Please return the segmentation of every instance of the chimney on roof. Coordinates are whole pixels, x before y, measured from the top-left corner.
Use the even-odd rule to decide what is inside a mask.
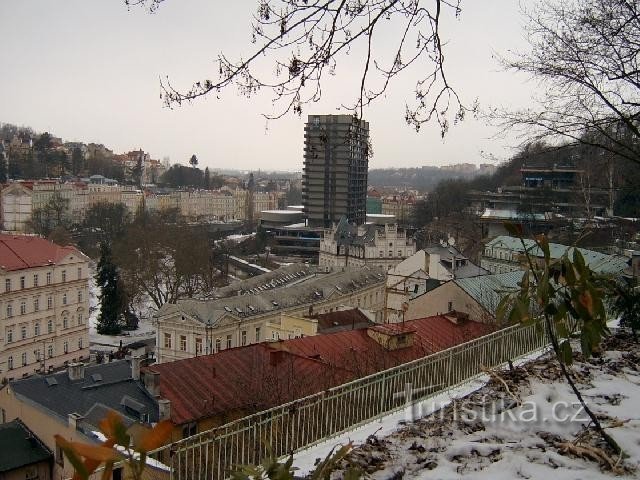
[[[142,374],[143,383],[145,388],[152,397],[158,398],[160,394],[160,373],[151,370],[147,370]]]
[[[162,398],[158,399],[159,419],[160,421],[165,420],[170,420],[171,414],[171,401],[167,399]]]
[[[85,367],[84,363],[80,362],[75,363],[68,363],[68,376],[71,381],[76,381],[84,379]]]
[[[142,360],[143,359],[139,356],[133,356],[131,359],[131,373],[132,379],[137,381],[140,380],[140,368]]]
[[[78,430],[81,422],[84,418],[85,417],[76,412],[68,414],[68,423],[70,428],[74,430]]]
[[[284,359],[285,353],[283,350],[276,350],[270,352],[270,356],[269,357],[271,366],[276,366],[280,364]]]
[[[411,330],[398,325],[393,326],[385,325],[378,325],[367,328],[367,335],[388,351],[392,351],[410,347],[414,344],[415,336],[415,330]]]
[[[444,315],[444,317],[452,323],[456,325],[460,325],[465,323],[468,319],[469,315],[468,314],[463,312],[459,312],[455,310],[453,310]]]

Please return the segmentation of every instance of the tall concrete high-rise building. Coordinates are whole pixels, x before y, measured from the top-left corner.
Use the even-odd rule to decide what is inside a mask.
[[[345,215],[350,223],[361,224],[366,221],[366,202],[369,144],[369,123],[350,115],[309,115],[305,129],[304,168],[302,182],[302,196],[304,211],[310,226],[330,227],[333,222],[337,222]]]

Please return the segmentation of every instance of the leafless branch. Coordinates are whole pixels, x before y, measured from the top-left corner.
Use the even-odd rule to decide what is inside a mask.
[[[233,85],[247,98],[263,90],[272,92],[274,113],[264,114],[267,119],[279,118],[290,112],[301,114],[304,105],[320,101],[322,94],[322,84],[337,73],[338,67],[351,53],[364,51],[364,61],[357,93],[352,104],[342,105],[362,117],[363,109],[386,92],[392,80],[415,65],[422,73],[415,86],[415,100],[407,104],[405,120],[417,130],[425,123],[437,122],[443,137],[450,125],[449,116],[453,111],[454,123],[463,119],[467,108],[445,74],[441,22],[442,15],[460,16],[460,0],[260,0],[252,27],[251,40],[257,46],[246,59],[233,60],[221,52],[217,59],[217,79],[207,78],[197,81],[185,89],[176,86],[166,77],[161,80],[161,96],[165,105],[171,108],[207,95],[216,95]],[[388,43],[382,27],[401,25],[402,32],[391,59],[385,48],[378,48],[376,41]],[[129,7],[140,6],[154,12],[164,0],[124,0]],[[264,61],[272,63],[271,69],[264,66]]]
[[[533,109],[515,110],[497,109],[489,115],[505,129],[518,129],[529,142],[534,135],[537,140],[560,140],[587,144],[640,164],[640,76],[638,62],[640,47],[640,20],[638,3],[634,0],[578,0],[569,4],[558,0],[540,0],[532,10],[527,11],[529,51],[503,59],[504,68],[529,75],[540,82],[544,93]]]

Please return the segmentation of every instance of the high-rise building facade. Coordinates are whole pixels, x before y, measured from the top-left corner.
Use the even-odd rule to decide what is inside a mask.
[[[331,227],[332,223],[338,222],[343,215],[352,223],[361,224],[366,221],[366,206],[369,141],[369,123],[350,115],[309,115],[305,128],[304,169],[302,183],[302,195],[304,210],[310,226]]]

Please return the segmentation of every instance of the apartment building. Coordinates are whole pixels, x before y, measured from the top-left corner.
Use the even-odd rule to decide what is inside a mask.
[[[366,203],[369,148],[369,123],[358,119],[352,115],[309,115],[304,134],[304,168],[302,180],[302,198],[305,212],[310,226],[329,228],[343,216],[347,217],[348,221],[359,225],[366,221]]]
[[[18,183],[13,183],[2,189],[1,196],[2,224],[2,228],[7,231],[20,232],[25,231],[27,223],[30,220],[33,209],[33,200],[32,191],[29,185]]]
[[[380,213],[386,215],[393,215],[400,224],[405,224],[410,223],[414,214],[416,202],[416,198],[411,195],[401,195],[395,194],[393,195],[383,196],[381,199],[381,209]]]
[[[223,190],[194,190],[192,191],[180,191],[173,194],[176,198],[176,204],[182,216],[192,221],[206,221],[213,220],[226,221],[244,218],[243,211],[238,209],[237,205],[236,196],[230,192]]]
[[[346,217],[342,218],[333,228],[325,230],[323,237],[320,242],[319,266],[328,271],[335,268],[349,266],[362,267],[366,265],[379,267],[387,270],[414,254],[416,248],[415,241],[406,235],[405,231],[401,229],[395,224],[386,223],[382,224],[367,224],[358,226],[348,223]]]
[[[11,232],[26,232],[27,223],[31,218],[33,211],[44,208],[57,196],[64,204],[63,216],[74,222],[81,221],[85,216],[88,209],[97,204],[104,203],[123,203],[131,214],[136,213],[142,202],[142,192],[131,186],[124,186],[96,183],[45,181],[15,182],[3,188],[0,196],[3,225],[3,230]]]
[[[475,277],[489,274],[490,272],[476,265],[453,245],[450,243],[444,242],[426,247],[400,263],[390,270],[387,275],[387,293],[386,322],[399,322],[407,318],[405,310],[413,299],[451,280]],[[423,313],[419,311],[413,318],[417,318]],[[438,313],[443,313],[447,310],[440,309]],[[431,309],[423,315],[430,315]]]
[[[179,207],[179,199],[174,195],[170,193],[145,193],[145,207],[148,211],[153,212],[161,212],[159,211],[178,209]]]
[[[73,246],[63,247],[36,236],[24,236],[0,234],[0,379],[16,379],[38,372],[45,372],[71,362],[89,357],[88,320],[89,314],[88,285],[89,269],[88,258]]]
[[[135,186],[115,184],[105,181],[104,177],[92,178],[89,183],[48,181],[15,182],[8,185],[1,191],[1,209],[4,230],[12,232],[24,232],[34,210],[46,207],[56,194],[61,198],[65,205],[64,215],[73,222],[82,221],[91,206],[104,203],[122,203],[132,215],[136,214],[144,202],[147,211],[160,211],[168,209],[178,209],[181,215],[190,221],[222,221],[245,220],[247,216],[248,191],[240,188],[235,189],[174,191],[159,193],[144,193]],[[254,192],[252,196],[253,208],[253,218],[259,218],[262,210],[276,209],[283,192]]]
[[[359,307],[370,312],[377,319],[381,320],[384,307],[385,278],[383,269],[364,267],[356,270],[316,275],[285,287],[268,290],[253,289],[256,293],[246,292],[240,295],[212,300],[182,300],[174,304],[164,304],[155,317],[157,323],[156,354],[159,363],[188,358],[263,341],[314,335],[317,328],[316,320],[306,320],[300,317],[335,311],[342,307]]]
[[[497,315],[497,309],[501,301],[506,295],[515,293],[519,290],[524,271],[513,271],[508,273],[486,275],[453,279],[410,299],[404,315],[405,320],[410,320],[427,315],[438,315],[453,311],[467,315],[469,319],[477,322],[499,326]]]
[[[525,256],[527,252],[534,261],[541,262],[545,256],[532,239],[521,239],[505,235],[501,235],[488,242],[485,246],[481,259],[481,266],[492,273],[505,273],[520,270],[526,267],[527,261]],[[623,256],[606,254],[583,248],[578,248],[584,259],[587,266],[596,273],[617,275],[621,274],[629,265],[629,259]],[[572,259],[574,247],[549,242],[550,259],[558,259],[566,254]]]

